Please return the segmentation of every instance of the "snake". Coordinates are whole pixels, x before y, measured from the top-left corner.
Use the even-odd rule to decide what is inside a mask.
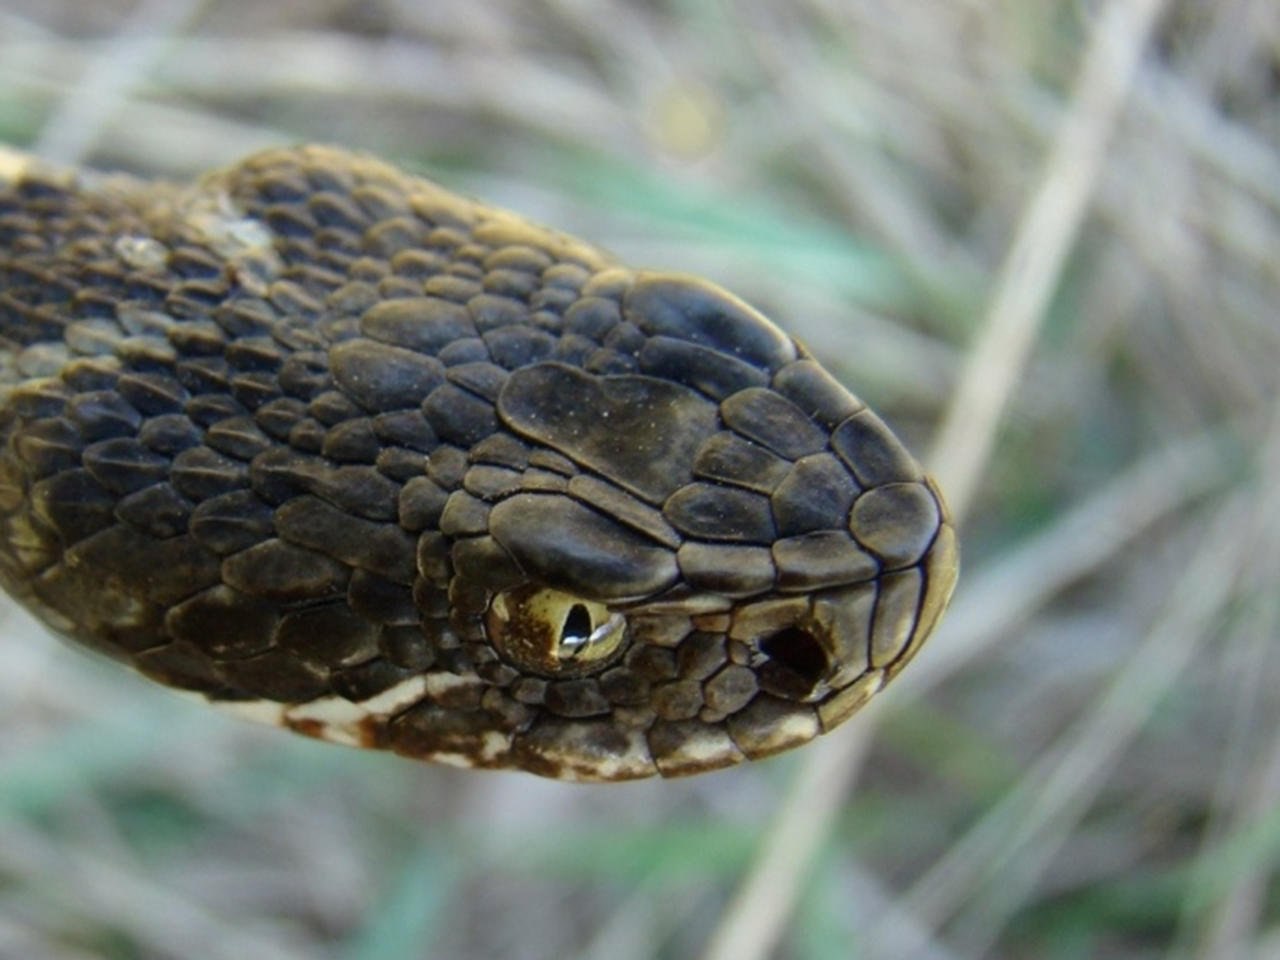
[[[700,773],[774,755],[835,729],[904,669],[939,621],[957,581],[957,535],[939,489],[884,421],[767,317],[718,285],[686,274],[630,268],[594,245],[454,192],[375,157],[330,146],[273,147],[183,184],[54,166],[17,152],[0,153],[0,587],[55,634],[207,703],[318,739],[463,767],[518,770],[562,780],[609,781]]]

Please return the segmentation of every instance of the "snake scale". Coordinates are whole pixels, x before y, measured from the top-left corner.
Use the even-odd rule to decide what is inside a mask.
[[[20,155],[0,155],[0,585],[55,632],[174,688],[313,737],[469,767],[512,768],[569,780],[615,780],[696,773],[774,754],[833,729],[904,668],[939,619],[956,581],[957,542],[939,491],[885,425],[788,336],[738,298],[696,277],[629,269],[591,245],[457,195],[368,156],[311,146],[269,150],[184,186],[48,168]]]

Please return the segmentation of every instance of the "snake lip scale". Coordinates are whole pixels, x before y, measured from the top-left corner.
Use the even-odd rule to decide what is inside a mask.
[[[20,155],[0,153],[0,585],[58,634],[222,707],[323,739],[469,767],[512,768],[574,781],[692,774],[774,754],[832,730],[906,666],[940,618],[956,581],[957,543],[940,491],[880,419],[782,331],[732,294],[696,277],[629,269],[591,245],[450,192],[368,156],[313,146],[268,150],[185,186],[45,167]]]

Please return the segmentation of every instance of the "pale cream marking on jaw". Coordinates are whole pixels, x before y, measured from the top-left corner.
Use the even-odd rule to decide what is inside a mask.
[[[463,688],[479,686],[484,683],[477,678],[441,672],[431,674],[426,677],[426,695],[436,700],[441,695]]]
[[[731,762],[743,760],[743,755],[725,732],[718,735],[711,734],[698,736],[682,744],[673,759],[703,764],[723,765],[725,761]]]
[[[652,759],[648,756],[647,747],[642,755],[640,750],[630,751],[617,757],[603,758],[589,771],[577,771],[578,775],[574,779],[607,781],[645,776],[651,776],[657,771]]]
[[[817,706],[818,715],[824,732],[829,732],[846,720],[872,698],[883,686],[883,673],[879,671],[871,671],[864,674],[822,703]]]
[[[242,719],[274,726],[286,727],[314,722],[319,726],[316,736],[341,744],[360,746],[364,743],[360,728],[362,722],[372,716],[386,718],[423,699],[427,691],[427,678],[415,675],[364,701],[352,702],[340,697],[326,697],[299,704],[290,705],[268,700],[241,701],[210,699],[201,694],[187,691],[173,691],[181,696],[209,704],[224,712]]]
[[[338,697],[327,697],[286,708],[285,715],[289,721],[301,721],[314,720],[322,723],[347,724],[361,720],[368,715],[368,711],[364,709],[362,705],[348,701]]]
[[[352,734],[346,729],[339,730],[324,726],[319,733],[320,738],[329,742],[340,745],[361,748],[366,747],[366,742],[361,738]]]
[[[650,761],[637,765],[628,765],[624,763],[603,760],[591,767],[573,766],[564,763],[557,769],[556,778],[562,780],[583,783],[601,783],[648,778],[661,774],[660,768]]]
[[[363,746],[362,724],[371,716],[384,720],[423,699],[427,689],[427,678],[416,676],[405,680],[366,700],[353,702],[339,697],[327,697],[288,708],[284,713],[285,721],[294,723],[312,721],[320,725],[319,736],[326,740],[354,746]]]
[[[438,752],[436,753],[428,753],[424,755],[427,760],[445,765],[461,768],[470,768],[475,766],[475,758],[462,754],[451,752]]]
[[[476,754],[471,755],[450,751],[431,752],[424,755],[426,760],[460,768],[470,768],[482,764],[491,763],[509,751],[511,744],[511,737],[496,731],[488,731],[483,734],[482,741]]]
[[[419,675],[402,681],[374,696],[358,703],[368,714],[384,715],[388,716],[399,712],[422,700],[429,693],[429,681],[427,677]]]
[[[312,722],[320,725],[316,735],[325,740],[351,746],[361,746],[363,742],[359,730],[359,723],[370,715],[360,705],[335,697],[327,697],[285,709],[284,714],[285,722],[292,725]]]
[[[239,701],[207,699],[197,694],[195,696],[203,702],[209,703],[221,710],[236,717],[254,722],[283,727],[286,706],[277,702],[265,700]]]
[[[803,713],[792,713],[781,719],[770,739],[777,742],[802,743],[813,739],[821,733],[820,723],[816,714],[811,711]]]
[[[480,750],[480,756],[486,761],[493,761],[510,749],[511,737],[496,731],[487,731],[484,735]]]
[[[647,741],[642,733],[633,730],[628,732],[626,745],[621,751],[607,755],[592,751],[589,755],[595,761],[589,765],[576,758],[581,744],[571,739],[561,744],[563,755],[546,750],[539,751],[540,757],[557,765],[556,778],[578,782],[598,782],[652,777],[659,772],[649,752]]]

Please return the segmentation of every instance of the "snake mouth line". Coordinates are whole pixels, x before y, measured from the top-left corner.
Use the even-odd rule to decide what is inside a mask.
[[[900,599],[891,589],[874,598],[864,621],[863,657],[852,664],[837,653],[850,644],[824,632],[815,611],[855,610],[876,584],[856,585],[811,601],[794,597],[789,607],[745,604],[735,626],[734,607],[710,613],[706,597],[687,603],[697,611],[678,616],[669,602],[661,613],[635,613],[632,643],[640,642],[652,650],[677,650],[690,662],[715,647],[713,629],[740,645],[742,664],[727,663],[716,670],[697,668],[725,713],[713,723],[665,718],[650,711],[632,711],[630,727],[614,715],[576,718],[525,715],[520,723],[503,722],[492,690],[480,678],[439,672],[411,678],[362,702],[329,697],[295,705],[261,702],[223,704],[238,715],[280,725],[314,738],[352,746],[388,748],[422,759],[464,767],[506,767],[514,764],[565,780],[596,781],[682,775],[772,755],[832,730],[863,706],[913,655],[954,586],[954,535],[947,525],[924,560],[920,593],[895,658],[873,647],[877,618],[905,616]],[[776,624],[747,643],[737,638],[771,620]],[[748,672],[759,679],[734,691],[730,678],[743,682]],[[460,703],[489,706],[459,714]],[[776,623],[789,616],[795,621],[779,628]],[[470,716],[470,724],[457,722],[460,716]],[[804,614],[799,601],[810,602]]]

